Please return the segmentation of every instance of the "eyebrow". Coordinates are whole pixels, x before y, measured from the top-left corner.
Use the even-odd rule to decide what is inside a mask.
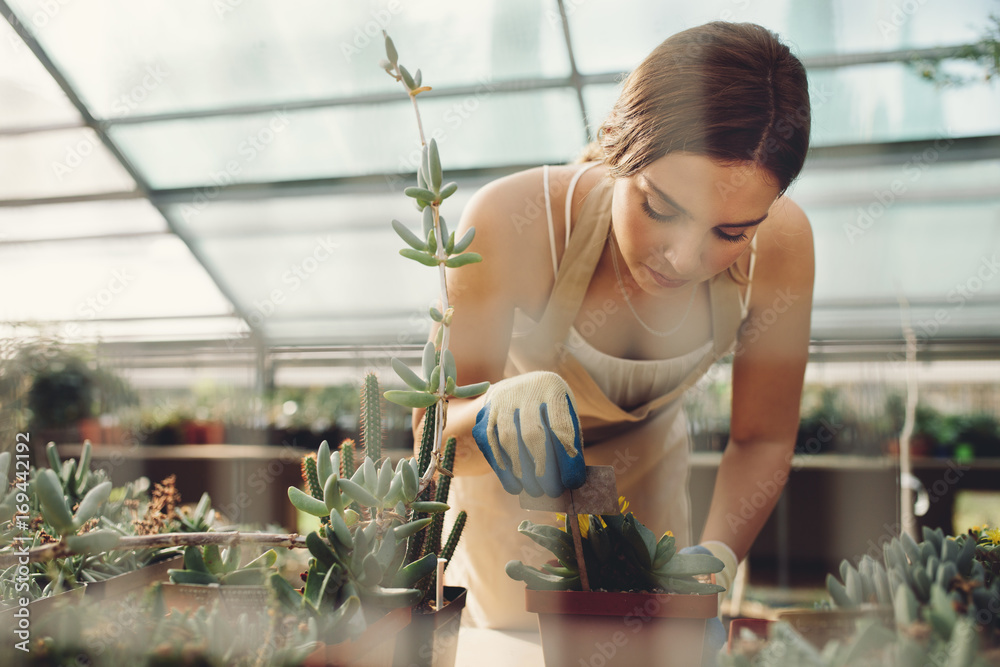
[[[691,216],[689,212],[678,204],[674,199],[659,189],[643,174],[641,177],[643,183],[657,195],[662,200],[685,215]],[[758,219],[735,223],[728,223],[716,225],[717,227],[728,228],[754,226],[759,224],[767,218],[769,214],[765,214],[764,216]]]

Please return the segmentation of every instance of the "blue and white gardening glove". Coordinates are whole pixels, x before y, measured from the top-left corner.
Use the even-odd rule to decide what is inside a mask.
[[[508,493],[517,494],[523,491],[536,498],[544,494],[557,498],[566,489],[579,488],[587,478],[582,450],[581,430],[571,391],[565,381],[557,374],[545,371],[535,371],[493,383],[485,395],[485,404],[478,414],[472,431],[475,441]]]
[[[734,579],[738,563],[736,556],[732,549],[723,542],[715,541],[709,541],[696,545],[683,548],[677,553],[713,555],[724,563],[724,570],[715,574],[716,583],[727,590],[719,595],[720,604],[724,596],[729,592]],[[714,667],[717,663],[717,656],[727,641],[727,633],[719,616],[707,621],[704,641],[702,667]]]

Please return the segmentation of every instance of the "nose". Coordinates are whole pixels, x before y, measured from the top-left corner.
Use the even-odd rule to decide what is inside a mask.
[[[652,265],[653,268],[670,278],[679,279],[687,279],[696,274],[700,259],[700,241],[693,230],[678,229],[663,241],[658,253],[654,257],[660,266]]]

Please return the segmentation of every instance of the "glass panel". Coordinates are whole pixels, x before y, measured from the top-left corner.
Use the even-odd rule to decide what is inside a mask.
[[[897,50],[971,43],[980,37],[990,11],[995,11],[995,4],[987,0],[962,1],[960,9],[947,0],[925,0],[909,3],[875,3],[864,0],[817,0],[813,2],[729,0],[709,0],[697,3],[633,2],[616,3],[611,12],[607,3],[571,0],[566,3],[572,35],[576,64],[583,74],[631,71],[661,42],[674,33],[715,20],[755,22],[775,31],[801,57],[830,54]]]
[[[341,107],[285,113],[113,126],[111,136],[156,189],[244,182],[305,179],[379,173],[414,173],[420,156],[412,107],[408,102],[345,108]],[[574,156],[584,139],[581,112],[571,89],[505,94],[493,94],[491,86],[483,85],[475,92],[463,98],[424,99],[420,107],[426,135],[438,139],[445,169],[564,161]]]
[[[376,64],[384,55],[380,31],[385,26],[396,41],[402,63],[421,67],[429,85],[440,87],[490,80],[569,75],[568,60],[561,24],[551,16],[555,3],[530,0],[489,0],[470,4],[456,0],[376,0],[334,3],[318,0],[288,0],[279,4],[251,2],[204,2],[200,0],[155,0],[138,4],[121,0],[103,0],[87,3],[60,3],[55,14],[36,34],[54,62],[63,70],[96,116],[105,117],[333,97],[391,90],[397,85]],[[44,16],[50,1],[22,0],[12,3],[19,17]]]
[[[421,215],[401,192],[404,184],[400,182],[392,189],[388,183],[384,193],[357,195],[290,197],[242,201],[218,201],[199,210],[182,204],[169,206],[166,210],[179,229],[202,239],[217,237],[276,235],[292,233],[322,233],[350,228],[356,231],[383,231],[390,228],[390,221],[394,218],[416,227],[419,223]],[[441,213],[449,223],[460,220],[464,206],[475,190],[475,186],[461,184],[458,191],[441,206]]]
[[[809,89],[812,111],[811,146],[894,141],[939,137],[983,136],[1000,133],[1000,88],[982,80],[982,72],[974,64],[954,62],[945,63],[944,71],[979,81],[968,85],[940,87],[924,80],[906,66],[894,63],[837,68],[832,70],[817,70],[809,72]],[[592,133],[597,128],[610,111],[619,93],[618,84],[588,85],[583,91]]]
[[[142,319],[138,320],[82,321],[64,323],[55,327],[54,332],[67,342],[72,343],[94,341],[152,341],[199,340],[225,339],[240,328],[241,319],[221,316],[217,317]],[[0,338],[15,338],[24,336],[34,328],[23,325],[13,326],[0,322]]]
[[[146,199],[138,200],[102,201],[52,205],[0,208],[0,241],[15,241],[68,238],[126,233],[166,231],[166,223],[158,211]]]
[[[0,20],[0,88],[0,99],[4,100],[0,108],[0,129],[36,127],[61,123],[82,124],[82,119],[63,92],[10,25],[5,20]]]
[[[892,141],[939,137],[981,136],[1000,132],[1000,88],[983,82],[957,87],[938,87],[919,78],[917,74],[904,65],[892,63],[815,71],[809,74],[810,96],[812,103],[812,124],[811,145],[822,145]],[[981,71],[968,63],[948,63],[947,72],[982,77]]]
[[[355,342],[367,342],[371,323],[386,318],[404,319],[413,312],[416,322],[407,326],[425,332],[425,310],[437,296],[438,279],[436,271],[398,256],[398,249],[404,245],[387,225],[372,231],[338,230],[326,233],[290,234],[244,238],[220,238],[204,239],[197,242],[207,261],[217,269],[238,300],[252,325],[273,328],[275,322],[292,322],[320,333],[337,320],[350,325],[349,337]],[[396,330],[406,334],[406,327]]]
[[[96,193],[131,191],[135,189],[135,183],[100,141],[91,128],[81,128],[24,135],[0,137],[0,199],[11,199],[62,196]]]
[[[0,284],[18,285],[17,289],[7,289],[0,305],[0,322],[48,321],[78,320],[83,322],[113,318],[187,317],[229,315],[233,310],[201,265],[197,263],[184,243],[174,235],[165,235],[158,237],[127,239],[74,241],[44,244],[0,244]]]

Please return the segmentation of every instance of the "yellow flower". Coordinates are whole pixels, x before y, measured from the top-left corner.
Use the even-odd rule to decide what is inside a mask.
[[[986,531],[986,535],[987,535],[994,545],[1000,544],[1000,528],[994,528],[996,529]]]
[[[577,515],[581,536],[585,539],[588,535],[590,524],[590,515],[584,514]],[[566,525],[566,515],[561,513],[557,513],[557,520],[559,524],[557,527],[562,531],[566,532],[565,523]]]
[[[620,505],[620,511],[624,514],[627,509],[629,505],[628,501],[626,500],[624,496],[620,496],[618,500]]]
[[[670,536],[670,537],[674,537],[674,534],[672,533],[673,532],[669,530],[664,533],[663,537]]]

